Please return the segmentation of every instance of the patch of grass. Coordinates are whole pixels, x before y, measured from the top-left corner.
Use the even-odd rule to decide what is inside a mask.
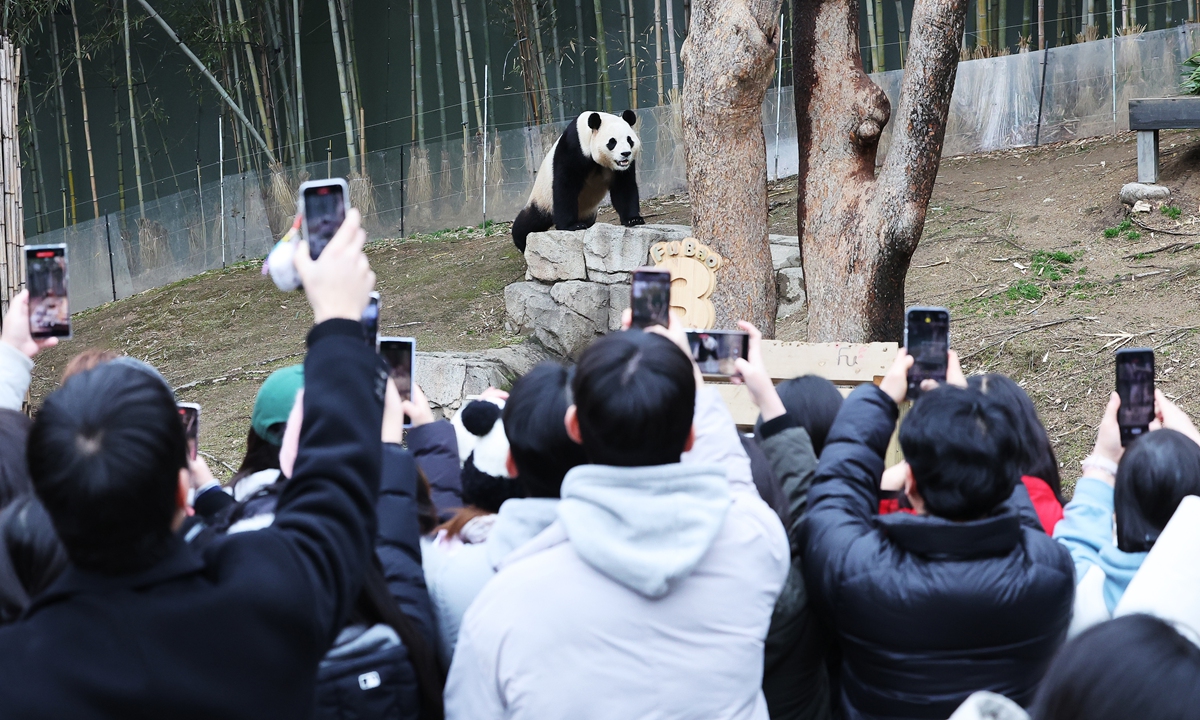
[[[1135,230],[1130,230],[1125,233],[1126,238],[1130,241],[1136,241],[1140,239],[1142,235],[1139,231]]]
[[[1040,300],[1043,296],[1042,290],[1035,284],[1027,280],[1022,280],[1008,288],[1005,294],[1011,300]]]
[[[1075,254],[1059,251],[1046,251],[1038,250],[1033,253],[1031,267],[1034,276],[1040,278],[1053,281],[1061,280],[1065,273],[1071,273],[1070,269],[1065,266],[1074,262],[1078,258]],[[1083,257],[1081,252],[1078,257]]]
[[[1173,220],[1177,220],[1182,216],[1182,211],[1179,207],[1172,205],[1165,205],[1160,208],[1161,213]]]
[[[1133,256],[1133,259],[1137,260],[1152,259],[1155,255],[1152,253],[1138,253]]]
[[[1131,230],[1133,226],[1131,221],[1127,218],[1114,227],[1108,228],[1103,231],[1104,237],[1110,239],[1114,239],[1123,233]]]

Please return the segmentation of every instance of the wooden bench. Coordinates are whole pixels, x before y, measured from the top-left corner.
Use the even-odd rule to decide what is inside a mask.
[[[893,362],[898,350],[898,343],[876,343],[862,344],[840,343],[806,343],[763,340],[763,356],[765,368],[775,383],[809,374],[821,376],[833,382],[844,395],[848,395],[855,387],[865,383],[878,384]],[[759,414],[758,409],[745,386],[732,384],[722,379],[709,377],[705,381],[716,386],[727,404],[735,422],[744,431],[752,430]],[[901,459],[898,444],[894,435],[886,457],[889,466]]]
[[[1184,96],[1184,97],[1130,99],[1129,104],[1129,124],[1131,130],[1137,131],[1138,182],[1151,184],[1158,183],[1159,147],[1159,129],[1200,129],[1200,96]]]

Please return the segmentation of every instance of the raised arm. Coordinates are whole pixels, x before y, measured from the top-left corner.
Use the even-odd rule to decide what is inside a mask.
[[[3,319],[3,325],[0,329],[0,409],[20,410],[30,385],[33,366],[33,358],[40,350],[57,345],[58,337],[36,340],[32,338],[29,325],[28,290],[23,290],[11,299],[9,308]]]

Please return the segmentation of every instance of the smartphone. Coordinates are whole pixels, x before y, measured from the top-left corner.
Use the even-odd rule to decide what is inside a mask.
[[[68,297],[68,263],[67,246],[62,244],[25,246],[26,282],[29,293],[29,319],[32,338],[47,338],[51,337],[70,338],[72,334]]]
[[[1119,349],[1115,354],[1116,366],[1116,389],[1120,398],[1120,407],[1118,413],[1118,421],[1122,446],[1126,446],[1140,436],[1148,432],[1150,422],[1155,418],[1155,385],[1154,354],[1152,349],[1144,348]]]
[[[654,325],[669,327],[669,319],[671,284],[671,275],[669,270],[652,267],[642,267],[632,271],[631,297],[632,319],[632,327],[642,329]]]
[[[198,441],[201,409],[200,404],[179,402],[177,406],[180,418],[184,429],[187,446],[189,460],[195,460],[198,453]]]
[[[378,349],[379,340],[380,303],[381,297],[378,292],[371,292],[368,303],[362,314],[361,321],[367,341],[370,347]]]
[[[315,261],[344,221],[349,207],[349,188],[346,180],[339,178],[325,180],[309,181],[302,183],[299,189],[299,213],[302,219],[302,238],[309,243],[310,255]]]
[[[908,384],[907,395],[908,400],[916,400],[921,394],[920,384],[928,378],[942,383],[946,381],[949,345],[949,311],[943,307],[912,307],[907,310],[906,317],[904,345],[909,355],[914,358],[914,362],[907,375]]]
[[[415,339],[410,337],[384,337],[379,339],[379,352],[390,368],[390,376],[397,388],[402,400],[410,400],[415,362]],[[411,419],[405,414],[403,421],[405,427],[411,427]]]
[[[746,358],[748,353],[749,334],[743,331],[719,330],[687,330],[686,334],[692,357],[704,375],[732,376],[737,374],[735,362],[738,358]]]

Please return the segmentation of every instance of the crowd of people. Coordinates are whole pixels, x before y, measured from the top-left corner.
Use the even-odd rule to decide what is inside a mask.
[[[1152,432],[1123,448],[1112,395],[1070,501],[1064,502],[1060,464],[1030,397],[1001,374],[965,378],[953,351],[945,384],[929,381],[899,426],[904,462],[885,468],[885,455],[905,399],[911,358],[902,351],[881,383],[862,385],[845,398],[829,381],[810,375],[775,385],[764,369],[759,331],[745,323],[750,352],[735,367],[761,414],[752,434],[740,433],[715,387],[705,384],[680,327],[623,330],[598,339],[570,366],[547,360],[511,385],[471,399],[450,419],[436,419],[417,383],[404,401],[358,322],[374,284],[357,211],[314,262],[303,247],[294,260],[315,318],[303,364],[274,371],[256,394],[242,465],[228,483],[218,483],[201,457],[190,456],[170,383],[145,362],[94,348],[78,353],[30,419],[21,411],[36,353],[56,341],[30,337],[26,296],[13,298],[0,342],[0,718],[456,718],[612,718],[1076,720],[1200,718],[1200,604],[1192,564],[1200,504],[1200,434],[1185,413],[1159,392]]]

